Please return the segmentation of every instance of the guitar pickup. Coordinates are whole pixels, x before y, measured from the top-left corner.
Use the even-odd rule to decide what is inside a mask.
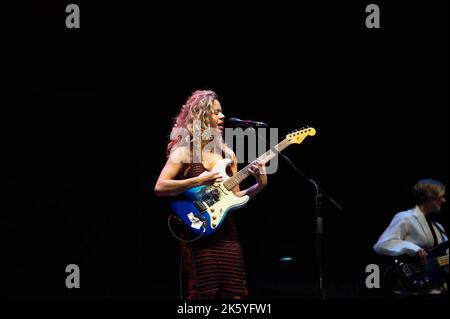
[[[193,202],[195,203],[194,204],[199,211],[204,212],[208,209],[207,208],[206,205],[201,201],[197,200]]]
[[[218,201],[220,198],[219,190],[216,188],[212,190],[211,193],[215,201]]]

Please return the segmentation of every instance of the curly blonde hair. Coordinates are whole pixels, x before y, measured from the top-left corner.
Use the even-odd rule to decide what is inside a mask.
[[[173,125],[170,136],[170,141],[167,147],[167,155],[169,156],[171,152],[181,145],[192,145],[200,136],[195,136],[194,132],[203,132],[211,127],[209,121],[212,111],[213,102],[218,99],[218,95],[214,92],[210,90],[197,90],[189,97],[177,115],[174,119]],[[187,129],[188,134],[180,134],[181,131]]]

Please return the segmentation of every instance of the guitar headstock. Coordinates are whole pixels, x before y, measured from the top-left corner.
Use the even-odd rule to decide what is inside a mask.
[[[296,143],[294,144],[299,144],[308,136],[313,136],[316,134],[316,130],[315,129],[311,127],[306,127],[308,128],[303,128],[300,130],[293,131],[292,133],[286,135],[286,138],[291,144]]]

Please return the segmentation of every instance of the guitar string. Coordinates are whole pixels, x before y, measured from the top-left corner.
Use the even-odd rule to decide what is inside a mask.
[[[442,256],[438,258],[433,258],[432,260],[428,260],[423,264],[421,264],[417,262],[412,263],[412,266],[423,266],[434,265],[439,264],[440,265],[439,259],[447,260],[448,262],[448,256]]]
[[[412,268],[424,268],[430,266],[434,266],[438,264],[437,261],[428,261],[426,262],[421,264],[417,262],[408,264],[409,267]]]
[[[441,267],[437,265],[429,265],[431,266],[419,267],[421,266],[416,266],[410,267],[411,270],[415,272],[420,272],[428,270],[437,269]]]
[[[439,259],[449,260],[448,259],[448,255],[444,255],[442,256],[427,260],[425,263],[413,262],[415,263],[406,263],[411,270],[415,272],[427,270],[440,267]]]
[[[425,271],[426,270],[430,270],[434,268],[439,268],[440,266],[440,265],[437,261],[427,262],[427,263],[423,265],[417,264],[408,264],[409,268],[415,272]]]

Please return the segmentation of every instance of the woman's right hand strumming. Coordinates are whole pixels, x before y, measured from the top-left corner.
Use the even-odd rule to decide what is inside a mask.
[[[202,185],[212,185],[212,184],[221,182],[223,179],[223,178],[221,174],[217,172],[212,172],[206,171],[202,173],[197,177],[197,178],[201,186]]]

